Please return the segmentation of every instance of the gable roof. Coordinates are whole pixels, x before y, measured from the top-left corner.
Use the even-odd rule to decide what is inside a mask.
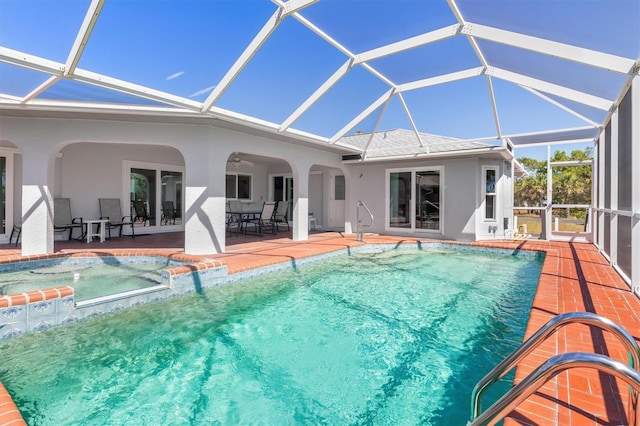
[[[424,133],[417,133],[404,129],[393,129],[370,133],[358,132],[354,135],[346,136],[340,139],[337,144],[365,153],[364,159],[405,157],[410,156],[423,156],[429,154],[442,154],[463,151],[484,150],[496,148],[496,145],[474,141],[467,141],[454,138]]]

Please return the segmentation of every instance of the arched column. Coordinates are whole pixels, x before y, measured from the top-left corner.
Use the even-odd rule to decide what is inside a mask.
[[[353,199],[351,195],[355,192],[351,189],[353,184],[351,175],[348,171],[343,168],[340,169],[344,176],[345,180],[345,219],[344,230],[345,234],[350,234],[355,232],[357,220],[356,213],[356,204],[358,200]]]
[[[226,156],[212,154],[213,149],[203,143],[200,149],[195,148],[182,151],[186,167],[185,186],[185,253],[197,255],[221,253],[225,251],[225,218],[226,212],[225,205],[226,201],[225,190],[225,174]]]
[[[292,237],[294,241],[303,241],[308,239],[308,224],[309,202],[309,175],[311,164],[297,161],[291,163],[294,181],[294,196],[293,219],[293,228]]]
[[[51,194],[51,190],[54,180],[53,174],[55,157],[46,150],[36,144],[28,144],[21,149],[23,169],[22,192],[22,233],[21,237],[22,245],[22,255],[48,254],[54,252],[53,217],[53,202]]]

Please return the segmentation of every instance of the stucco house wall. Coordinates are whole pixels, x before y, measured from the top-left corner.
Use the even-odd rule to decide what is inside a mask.
[[[184,168],[184,161],[179,151],[174,148],[145,145],[90,143],[74,143],[63,148],[58,156],[56,163],[56,173],[59,184],[55,186],[53,197],[71,198],[73,214],[86,218],[96,218],[100,217],[98,198],[121,198],[123,194],[123,185],[128,186],[128,181],[122,181],[125,175],[124,166],[124,161],[131,161],[179,166]]]
[[[488,226],[499,224],[495,237],[503,237],[502,226],[504,215],[509,213],[509,209],[502,208],[502,202],[512,203],[512,199],[508,195],[510,184],[502,174],[504,171],[503,160],[498,159],[470,157],[466,158],[394,162],[351,164],[347,166],[353,177],[351,182],[353,198],[349,202],[363,201],[371,211],[374,217],[374,225],[364,231],[377,233],[419,235],[429,238],[468,241],[494,237],[494,233],[489,233]],[[429,168],[442,167],[441,186],[443,207],[440,215],[441,231],[436,232],[417,229],[413,231],[390,227],[387,223],[387,212],[389,201],[385,198],[388,170]],[[482,210],[484,205],[481,193],[481,175],[483,166],[495,166],[499,168],[499,174],[497,220],[489,222],[483,220]],[[352,223],[357,223],[355,209],[350,219]],[[366,214],[360,214],[364,224],[369,223]]]
[[[389,233],[408,233],[401,229],[388,227],[386,217],[388,205],[386,190],[388,170],[441,167],[441,203],[440,232],[428,232],[418,229],[412,234],[432,238],[467,241],[503,235],[503,218],[508,216],[512,201],[508,196],[512,184],[503,157],[498,153],[477,156],[473,153],[429,159],[368,162],[363,163],[343,162],[341,153],[327,151],[327,147],[291,143],[272,136],[196,124],[55,118],[0,117],[0,139],[4,145],[16,148],[15,182],[16,194],[21,194],[21,209],[14,208],[17,223],[23,215],[23,251],[28,254],[52,251],[50,200],[59,196],[71,198],[74,215],[91,218],[99,217],[97,198],[116,197],[128,202],[128,175],[124,168],[127,161],[170,165],[184,169],[185,214],[184,219],[186,253],[203,254],[222,252],[225,247],[225,220],[226,194],[225,175],[227,171],[249,173],[253,176],[252,201],[256,206],[269,199],[269,174],[280,173],[294,178],[293,240],[307,239],[308,212],[313,212],[320,227],[356,232],[356,202],[362,199],[372,211],[376,220],[368,232]],[[481,184],[484,166],[497,166],[499,196],[495,232],[489,230],[481,215],[483,204]],[[283,160],[279,167],[257,162],[252,166],[230,166],[226,161],[234,151]],[[336,210],[331,208],[332,186],[336,175],[345,175],[344,219],[336,219]],[[42,196],[50,199],[42,204]]]

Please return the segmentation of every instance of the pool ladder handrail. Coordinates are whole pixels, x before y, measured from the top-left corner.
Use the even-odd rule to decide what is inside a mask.
[[[366,205],[363,201],[357,201],[357,210],[356,214],[357,222],[357,228],[356,232],[357,236],[357,241],[363,242],[363,235],[362,228],[369,228],[373,226],[374,220],[374,216]],[[370,218],[370,223],[366,225],[362,225],[362,221],[360,218],[360,207],[363,207],[368,214]]]
[[[481,396],[488,387],[503,377],[517,364],[541,344],[559,328],[569,324],[578,323],[585,325],[593,325],[610,332],[619,338],[628,351],[629,363],[632,369],[640,368],[640,348],[634,338],[623,328],[609,319],[589,312],[572,312],[558,315],[550,320],[542,327],[486,375],[477,383],[472,392],[471,403],[471,424],[475,424],[476,419],[481,415]],[[638,398],[638,392],[630,392],[629,401],[629,420],[633,419],[635,425],[636,402]]]
[[[612,375],[624,381],[633,388],[629,395],[636,395],[636,399],[630,402],[628,420],[629,425],[638,426],[636,414],[639,407],[637,396],[640,389],[640,372],[624,364],[605,355],[581,352],[572,352],[553,356],[505,394],[488,409],[479,416],[469,421],[466,426],[494,425],[501,420],[521,403],[560,373],[573,368],[592,368]]]

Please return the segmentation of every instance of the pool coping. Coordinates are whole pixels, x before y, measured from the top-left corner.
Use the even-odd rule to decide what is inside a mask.
[[[620,277],[593,245],[576,243],[556,243],[544,241],[522,240],[483,241],[472,243],[463,243],[391,236],[368,236],[365,243],[356,242],[354,236],[342,236],[317,242],[315,247],[308,249],[315,242],[288,242],[275,252],[273,247],[263,248],[270,255],[260,256],[261,249],[254,247],[248,250],[222,254],[213,259],[205,256],[189,256],[171,251],[171,255],[197,261],[188,269],[197,270],[225,265],[229,275],[284,263],[295,264],[301,260],[315,255],[354,249],[363,245],[421,243],[434,243],[510,250],[514,252],[523,251],[543,252],[545,256],[536,294],[525,334],[527,338],[555,314],[576,310],[607,311],[596,312],[610,317],[636,336],[640,335],[639,320],[633,312],[640,312],[640,302]],[[525,401],[505,419],[505,425],[531,424],[588,425],[602,424],[603,420],[623,422],[625,418],[626,390],[624,386],[613,389],[602,389],[603,395],[599,395],[596,381],[588,375],[579,375],[581,381],[576,381],[575,374],[563,373],[547,385],[530,400]],[[577,334],[568,329],[557,335],[517,367],[515,382],[519,381],[539,363],[540,359],[546,360],[549,355],[565,351],[574,345],[594,345],[583,332]],[[617,306],[587,306],[579,297],[567,298],[568,293],[564,287],[568,286],[575,293],[575,285],[588,287],[587,294],[593,285],[601,291],[617,293],[609,299],[614,304],[616,297],[624,299],[629,309],[624,309],[624,315],[615,315]],[[7,393],[9,400],[5,402],[0,387],[0,425],[17,424],[13,418],[4,424],[3,413],[16,413],[15,405]],[[598,343],[606,347],[611,356],[625,355],[623,347],[605,336],[604,341]],[[153,250],[126,250],[125,253],[142,255],[159,252]],[[575,273],[576,267],[582,270],[582,277]],[[571,386],[572,400],[567,394]],[[120,252],[112,249],[111,254]],[[583,401],[587,409],[581,407]]]

